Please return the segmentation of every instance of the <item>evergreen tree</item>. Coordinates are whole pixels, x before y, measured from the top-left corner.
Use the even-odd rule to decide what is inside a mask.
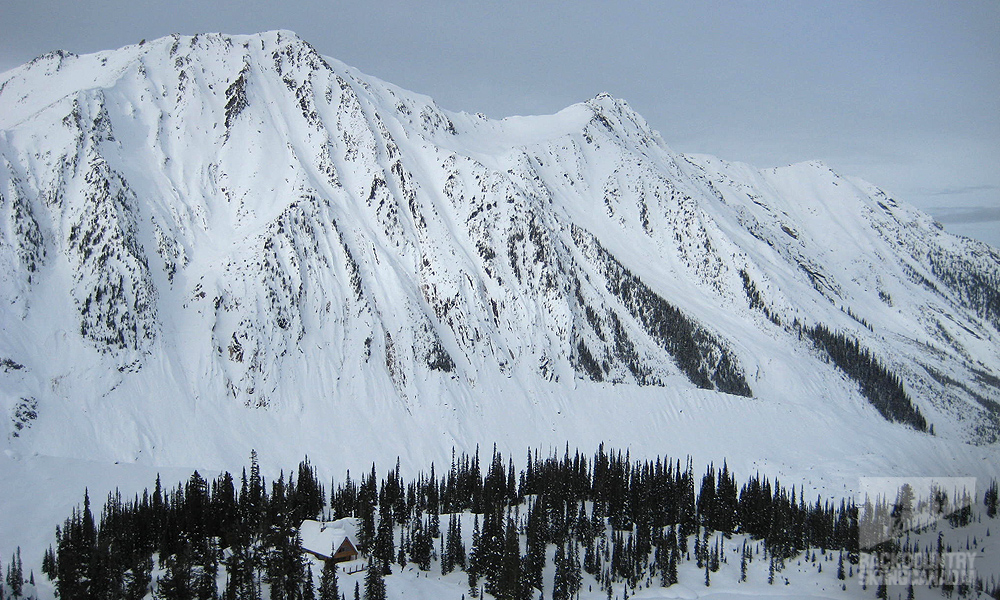
[[[566,559],[564,546],[560,543],[556,548],[553,560],[555,568],[555,574],[552,593],[552,600],[569,600],[568,564]]]
[[[714,515],[717,530],[723,532],[728,539],[730,534],[735,530],[738,517],[738,492],[735,477],[729,472],[727,463],[725,460],[718,478],[715,496]]]
[[[228,578],[224,597],[228,600],[260,600],[260,592],[255,569],[255,560],[249,548],[240,543],[232,545],[232,553],[226,564]]]
[[[410,534],[411,556],[411,561],[417,564],[418,568],[423,571],[430,570],[433,541],[429,531],[424,528],[422,519],[415,515],[412,525]]]
[[[124,584],[124,595],[127,600],[142,600],[147,594],[151,586],[152,580],[152,572],[153,564],[151,555],[139,560],[131,569],[125,573]]]
[[[712,572],[717,572],[720,567],[720,556],[721,552],[719,539],[718,541],[717,539],[716,544],[712,550],[708,561],[710,568]]]
[[[325,505],[325,494],[317,477],[315,468],[310,463],[307,456],[298,466],[297,484],[294,506],[295,520],[300,522],[304,519],[315,519],[320,515]]]
[[[996,479],[993,479],[990,484],[984,495],[984,503],[986,507],[986,513],[988,517],[995,518],[998,512],[998,484]]]
[[[214,482],[212,488],[210,512],[213,523],[211,529],[215,535],[219,536],[219,548],[224,549],[229,548],[239,531],[236,491],[232,475],[226,471],[221,477]]]
[[[555,568],[555,575],[553,587],[553,600],[569,600],[579,591],[581,584],[580,568],[577,551],[574,547],[576,542],[568,541],[570,547],[566,547],[567,541],[557,545],[553,561]]]
[[[467,572],[468,583],[470,596],[473,598],[479,598],[479,581],[477,572],[470,569]]]
[[[678,507],[677,521],[680,525],[678,536],[681,549],[686,552],[686,538],[697,532],[697,516],[694,486],[693,461],[689,456],[687,466],[679,483],[681,489]],[[679,461],[677,468],[680,473],[680,466]]]
[[[455,457],[446,477],[424,476],[405,484],[396,469],[379,483],[374,470],[356,487],[349,478],[331,494],[334,512],[354,511],[370,534],[369,546],[372,568],[384,570],[392,559],[405,564],[407,552],[422,569],[430,569],[433,547],[433,520],[443,506],[451,513],[440,541],[441,568],[444,574],[463,567],[469,576],[469,595],[479,595],[479,579],[485,576],[489,592],[504,600],[530,598],[541,591],[548,542],[556,545],[557,596],[571,597],[580,589],[580,544],[585,554],[582,567],[608,591],[619,580],[633,588],[659,574],[661,586],[677,583],[677,564],[687,552],[685,538],[695,533],[695,555],[708,581],[724,559],[720,545],[731,529],[763,541],[772,581],[787,559],[809,547],[839,549],[838,576],[844,578],[844,555],[857,564],[858,510],[851,502],[806,504],[799,492],[755,475],[736,496],[736,483],[725,462],[719,472],[710,466],[701,484],[702,495],[695,496],[692,461],[661,460],[631,463],[627,453],[598,451],[590,468],[587,461],[567,448],[563,456],[541,460],[529,450],[529,462],[519,478],[496,450],[485,481],[479,478],[478,457]],[[42,570],[54,580],[61,598],[144,598],[151,588],[152,554],[159,552],[163,574],[156,587],[156,596],[214,599],[218,559],[225,555],[226,583],[222,596],[225,600],[260,600],[260,574],[270,586],[264,593],[272,600],[308,600],[316,592],[308,564],[303,560],[298,531],[302,515],[310,514],[323,492],[308,461],[300,462],[297,478],[280,476],[273,483],[268,497],[253,453],[248,476],[245,469],[238,494],[228,472],[209,484],[198,472],[172,490],[164,491],[158,476],[154,492],[132,502],[110,493],[97,523],[91,510],[89,495],[56,532],[56,544],[43,556]],[[476,509],[472,548],[466,555],[457,510]],[[24,581],[17,553],[8,567],[7,590],[13,591],[15,578]],[[519,532],[518,508],[526,494],[531,496],[524,531]],[[741,580],[745,581],[753,550],[745,545],[741,558]],[[397,555],[392,534],[393,522],[403,523]],[[520,557],[519,533],[527,534],[525,555]],[[713,527],[723,534],[710,544]],[[983,499],[989,510],[991,489]],[[702,538],[698,520],[706,524]]]
[[[472,546],[469,555],[467,572],[471,598],[478,598],[479,577],[482,567],[481,552],[482,554],[482,538],[479,525],[478,515],[474,515],[474,527],[472,537]]]
[[[163,562],[165,572],[157,581],[157,598],[163,600],[189,600],[196,597],[195,591],[192,579],[192,566],[190,560],[190,547],[185,544],[185,550],[178,554],[169,555]]]
[[[575,541],[570,541],[568,582],[570,595],[577,596],[582,585],[581,565],[580,563],[578,546]]]
[[[377,559],[373,559],[370,563],[365,576],[365,589],[364,596],[365,600],[385,600],[386,596],[384,577],[385,566],[380,563]]]
[[[667,567],[667,575],[666,580],[668,586],[678,583],[678,562],[680,550],[678,545],[676,531],[673,526],[668,530],[667,539],[669,555]]]
[[[378,562],[384,566],[384,574],[391,574],[390,564],[395,560],[395,551],[393,545],[393,532],[392,528],[393,520],[388,510],[380,509],[379,519],[372,555]]]
[[[56,553],[50,544],[43,557],[41,569],[42,573],[47,576],[50,581],[55,579],[57,575]]]
[[[24,581],[23,574],[23,567],[21,557],[20,547],[17,547],[16,553],[12,557],[11,562],[8,566],[6,578],[7,585],[8,585],[14,598],[20,598],[23,594],[23,585]]]
[[[325,561],[321,576],[318,600],[340,600],[340,596],[338,587],[337,564],[331,560]]]
[[[217,567],[212,563],[207,565],[201,565],[194,569],[194,579],[193,583],[195,592],[194,598],[198,600],[214,600],[218,597],[217,582],[216,584]]]
[[[85,489],[84,508],[83,513],[74,508],[73,514],[64,524],[61,535],[57,535],[57,569],[58,575],[56,589],[60,598],[91,598],[91,585],[95,569],[93,565],[96,552],[96,533],[90,507],[89,494]]]
[[[539,590],[542,588],[542,578],[546,560],[547,522],[543,496],[537,496],[530,509],[528,516],[526,534],[526,553],[522,567],[526,585]]]
[[[458,515],[452,514],[449,519],[448,537],[447,542],[449,559],[454,566],[463,569],[466,567],[466,549],[462,538],[461,521]]]
[[[251,449],[250,463],[250,474],[248,480],[244,472],[244,489],[240,496],[240,505],[241,517],[246,527],[251,531],[259,529],[265,507],[264,503],[266,499],[256,451]]]
[[[304,600],[317,600],[315,593],[316,590],[314,582],[314,575],[311,567],[311,563],[306,562],[306,567],[303,577],[301,599]]]
[[[357,509],[360,520],[360,526],[357,532],[358,549],[363,553],[368,554],[372,552],[372,547],[376,533],[374,509],[372,505],[366,502],[359,502]]]
[[[495,594],[499,600],[516,600],[520,597],[521,591],[520,565],[521,559],[517,528],[512,519],[508,515],[505,533],[501,569],[496,587]]]
[[[716,515],[716,490],[714,465],[710,465],[702,479],[702,483],[700,493],[697,500],[697,507],[699,522],[704,528],[714,530],[718,529]]]

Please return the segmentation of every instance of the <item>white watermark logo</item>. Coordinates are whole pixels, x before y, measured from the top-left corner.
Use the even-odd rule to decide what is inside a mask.
[[[859,504],[858,526],[859,548],[858,580],[861,585],[922,585],[937,586],[971,584],[975,581],[976,551],[953,551],[944,543],[943,532],[933,533],[946,523],[954,528],[967,525],[972,521],[976,484],[975,478],[934,478],[928,477],[894,478],[862,478],[860,489],[863,499]]]
[[[862,553],[860,556],[858,581],[861,585],[874,586],[881,584],[890,585],[925,585],[935,587],[946,585],[973,585],[975,581],[975,561],[978,553],[970,550],[957,552],[928,553],[916,552],[892,552]]]

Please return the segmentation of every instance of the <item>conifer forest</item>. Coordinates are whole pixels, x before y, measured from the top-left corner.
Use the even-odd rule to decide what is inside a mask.
[[[747,580],[748,562],[765,561],[770,585],[779,584],[790,560],[829,561],[845,591],[861,589],[851,580],[859,571],[859,526],[888,525],[900,507],[889,502],[859,507],[853,501],[805,498],[802,490],[756,474],[740,481],[724,462],[697,474],[691,458],[632,461],[628,452],[606,450],[602,444],[591,457],[578,450],[544,456],[529,449],[523,469],[494,449],[487,465],[481,464],[479,454],[454,456],[446,473],[435,468],[405,481],[398,466],[380,473],[376,465],[358,479],[350,474],[325,484],[307,457],[297,468],[268,482],[261,472],[255,452],[238,477],[226,471],[210,481],[196,471],[185,481],[168,487],[158,477],[152,487],[129,499],[112,492],[100,507],[85,491],[82,502],[57,529],[41,567],[61,599],[333,600],[354,598],[385,599],[385,576],[409,567],[423,572],[464,573],[467,583],[466,597],[520,600],[579,598],[586,573],[590,593],[596,584],[607,598],[630,597],[637,589],[678,584],[678,566],[695,564],[704,577],[697,585],[709,586],[722,564],[740,562],[740,583]],[[353,590],[338,584],[338,565],[332,561],[311,561],[303,550],[300,526],[307,519],[327,521],[346,519],[356,525],[356,543],[365,573]],[[984,514],[973,513],[972,502],[949,517],[955,527],[978,518],[997,518],[997,485],[995,479],[983,495]],[[6,598],[25,598],[19,551],[7,565]],[[959,597],[1000,597],[998,581],[977,579],[958,588]],[[724,550],[735,535],[745,538],[738,555]],[[899,540],[890,539],[880,549],[904,549]],[[864,591],[885,598],[885,584]],[[957,588],[944,584],[940,588],[949,598]],[[462,532],[471,517],[472,532]]]

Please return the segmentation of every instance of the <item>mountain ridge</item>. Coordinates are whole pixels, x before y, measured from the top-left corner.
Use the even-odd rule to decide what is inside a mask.
[[[572,413],[575,395],[621,436],[633,417],[602,405],[630,406],[629,395],[642,395],[641,410],[660,411],[646,387],[662,390],[672,408],[723,392],[821,414],[843,433],[880,414],[922,429],[912,410],[946,440],[994,445],[1000,432],[1000,253],[987,245],[946,234],[931,218],[866,183],[842,177],[816,161],[766,171],[701,155],[676,155],[626,102],[603,93],[551,116],[496,119],[441,109],[431,99],[379,81],[326,56],[288,31],[244,36],[171,36],[118,50],[78,56],[55,52],[0,75],[0,275],[4,284],[2,360],[0,392],[9,415],[8,446],[18,451],[171,464],[245,456],[247,443],[271,425],[290,436],[298,416],[329,423],[335,438],[385,422],[402,443],[415,444],[414,424],[448,423],[448,433],[423,451],[437,455],[454,444],[466,450],[492,433],[516,448],[548,431],[538,397]],[[875,379],[900,389],[911,406],[910,417],[893,417],[862,391]],[[821,326],[845,338],[852,367],[845,369],[813,333]],[[176,414],[204,417],[182,449],[175,425],[160,423]],[[496,405],[524,410],[526,424],[491,428]],[[200,440],[215,429],[232,433],[233,442]],[[655,445],[651,429],[637,444]]]

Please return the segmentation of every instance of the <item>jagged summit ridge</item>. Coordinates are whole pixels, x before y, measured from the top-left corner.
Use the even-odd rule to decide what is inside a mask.
[[[550,116],[495,119],[441,109],[429,98],[387,84],[321,54],[289,31],[245,36],[173,36],[89,56],[52,53],[0,76],[0,267],[3,329],[0,356],[24,367],[0,373],[0,388],[11,411],[23,398],[37,402],[37,424],[21,436],[55,453],[56,412],[64,406],[100,414],[121,401],[169,405],[178,397],[200,406],[270,407],[271,411],[341,410],[350,402],[402,413],[506,401],[492,391],[510,380],[521,390],[554,389],[569,397],[578,385],[704,389],[745,396],[875,407],[885,417],[921,428],[917,415],[943,435],[992,442],[1000,419],[998,332],[1000,259],[990,246],[948,235],[920,213],[862,182],[846,179],[815,162],[762,171],[708,157],[676,155],[625,101],[602,94]],[[125,445],[150,449],[157,427],[140,426]],[[871,381],[892,389],[887,409],[865,392]],[[846,340],[835,352],[819,332],[832,331]]]

